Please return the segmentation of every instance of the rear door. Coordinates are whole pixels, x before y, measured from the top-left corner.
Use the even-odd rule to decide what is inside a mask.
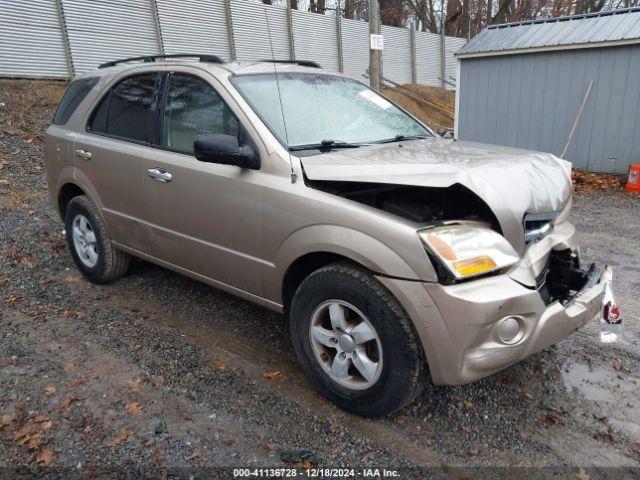
[[[88,120],[86,129],[77,136],[74,146],[74,164],[84,177],[84,183],[90,182],[94,189],[91,193],[99,204],[111,236],[116,243],[150,254],[148,234],[148,226],[143,220],[143,161],[149,150],[149,145],[157,142],[158,133],[159,89],[161,82],[161,74],[156,72],[146,72],[125,77],[116,81],[110,90],[99,100]]]
[[[208,81],[193,71],[173,71],[166,78],[160,144],[146,157],[144,164],[145,217],[149,222],[153,256],[223,283],[254,294],[262,293],[262,271],[267,263],[262,258],[262,208],[263,188],[261,184],[264,175],[261,171],[242,169],[235,166],[201,162],[193,156],[193,143],[196,135],[214,133],[238,136],[241,144],[247,132],[219,91]]]

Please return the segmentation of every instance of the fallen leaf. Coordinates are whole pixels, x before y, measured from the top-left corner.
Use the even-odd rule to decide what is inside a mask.
[[[78,375],[80,376],[77,376],[69,382],[67,382],[67,386],[68,385],[72,388],[74,388],[84,384],[87,382],[87,377],[83,375]]]
[[[69,410],[70,407],[73,402],[77,402],[83,400],[84,398],[74,395],[70,395],[66,397],[61,401],[59,408],[60,411],[65,411]]]
[[[235,444],[236,442],[236,440],[234,439],[227,439],[229,440],[224,440],[223,443],[228,446],[231,446]]]
[[[576,477],[580,480],[590,480],[590,476],[587,473],[584,468],[579,468],[577,474],[576,472]]]
[[[125,410],[130,414],[138,416],[143,414],[143,408],[141,404],[137,402],[129,404],[125,405]]]
[[[628,368],[624,367],[621,361],[617,358],[615,358],[613,364],[613,366],[614,370],[618,372],[628,373],[632,372]]]
[[[162,463],[165,457],[166,452],[164,448],[158,448],[154,453],[153,457],[153,461],[157,464],[158,464]]]
[[[19,429],[13,432],[12,437],[13,441],[18,445],[25,446],[32,450],[38,449],[44,437],[45,432],[51,428],[53,422],[46,416],[32,414],[28,418],[24,425]]]
[[[606,440],[613,442],[614,440],[613,429],[612,431],[611,427],[608,427],[607,431],[598,433],[598,436]]]
[[[6,359],[0,360],[0,368],[2,368],[11,365],[16,365],[17,363],[17,356],[16,358],[15,356],[8,359]]]
[[[522,390],[522,395],[529,400],[533,400],[534,398],[532,394],[528,391],[526,390]]]
[[[517,383],[517,379],[514,375],[510,373],[505,373],[507,374],[503,374],[500,380],[502,384],[508,385],[512,385],[516,383]]]
[[[545,416],[544,421],[545,425],[547,428],[552,426],[559,425],[561,422],[559,418],[555,415],[551,413],[547,413]]]
[[[55,394],[56,392],[56,387],[51,385],[46,385],[43,390],[44,390],[45,395],[50,396]]]
[[[131,392],[137,392],[142,381],[138,378],[139,379],[132,379],[126,382],[127,389]]]
[[[14,294],[12,294],[7,297],[6,296],[5,302],[9,304],[11,304],[15,303],[21,299],[22,298],[22,294],[18,293]]]
[[[153,438],[146,440],[143,444],[144,447],[147,448],[156,444],[157,443],[157,439]]]
[[[113,447],[119,445],[119,444],[129,440],[134,434],[133,430],[128,428],[124,428],[113,438],[105,442],[106,446]]]
[[[405,425],[410,418],[406,415],[399,415],[397,416],[396,417],[396,421],[401,424]]]
[[[263,373],[263,377],[269,380],[276,381],[278,381],[284,379],[284,375],[279,371],[274,371],[268,370]]]
[[[472,432],[472,428],[469,426],[465,426],[467,425],[463,426],[462,425],[462,430],[466,433],[470,433]]]
[[[47,465],[55,459],[55,455],[50,447],[41,447],[38,452],[35,458],[36,463],[43,463]]]
[[[640,443],[636,443],[634,449],[635,447],[635,451],[639,454],[640,454]]]
[[[92,431],[93,430],[91,426],[92,425],[86,425],[81,434],[82,438],[85,440],[87,440],[89,435]]]
[[[72,362],[70,362],[65,365],[65,371],[69,373],[74,372],[76,368],[75,364]]]
[[[165,383],[165,379],[164,376],[160,375],[159,375],[154,378],[154,386],[157,388],[163,387]]]
[[[8,414],[3,415],[0,419],[0,431],[12,423],[16,418],[16,412],[14,409],[14,411]]]
[[[215,360],[211,362],[214,367],[219,370],[225,370],[228,366],[228,364],[222,361],[219,361]]]

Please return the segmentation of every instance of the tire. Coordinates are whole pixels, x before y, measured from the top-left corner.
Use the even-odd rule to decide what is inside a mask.
[[[77,267],[86,278],[93,283],[100,284],[106,284],[125,276],[128,270],[130,262],[129,255],[117,249],[113,246],[105,224],[98,209],[87,196],[75,196],[67,205],[65,217],[65,226],[67,245]],[[76,234],[75,229],[85,234]]]
[[[427,366],[421,346],[414,331],[410,320],[396,299],[375,278],[365,271],[348,264],[338,263],[326,266],[310,274],[297,289],[291,304],[290,321],[292,340],[297,357],[305,373],[319,393],[343,409],[361,416],[370,417],[389,415],[413,401],[426,381]],[[374,328],[376,339],[356,347],[359,352],[364,348],[369,359],[375,361],[367,365],[377,365],[374,376],[372,367],[368,369],[370,379],[364,378],[355,364],[357,355],[350,342],[342,342],[345,333],[355,331],[353,326],[363,322]],[[343,318],[339,312],[347,309],[348,328],[333,330],[341,342],[323,336],[330,322],[333,326],[332,307],[338,319]],[[332,376],[335,361],[343,346],[347,359],[342,361],[352,360],[345,378],[343,369],[337,368],[338,375]],[[328,342],[333,346],[328,348],[324,342]],[[323,338],[320,343],[314,338]],[[334,347],[336,352],[331,360]]]

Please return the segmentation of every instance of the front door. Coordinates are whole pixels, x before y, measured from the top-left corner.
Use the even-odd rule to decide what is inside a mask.
[[[144,163],[145,218],[149,221],[152,253],[157,258],[251,293],[262,294],[261,274],[265,263],[261,258],[262,248],[262,188],[259,183],[261,172],[232,166],[198,161],[193,155],[193,144],[196,134],[227,134],[241,137],[246,134],[238,119],[210,83],[198,76],[180,72],[172,72],[166,77],[164,106],[159,147],[151,150]]]
[[[145,253],[149,253],[148,227],[143,220],[143,159],[150,149],[148,145],[155,142],[154,136],[157,134],[160,74],[151,72],[127,77],[116,83],[98,103],[88,121],[86,131],[79,134],[74,143],[74,163],[78,170],[93,187],[91,194],[101,210],[113,241]]]

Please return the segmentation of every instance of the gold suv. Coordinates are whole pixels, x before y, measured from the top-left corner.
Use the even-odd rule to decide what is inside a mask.
[[[427,384],[461,384],[490,375],[559,340],[603,312],[602,297],[611,280],[610,268],[581,267],[572,224],[567,219],[571,205],[571,164],[549,154],[443,139],[411,115],[360,82],[319,68],[312,62],[223,62],[215,56],[169,55],[111,61],[71,82],[47,131],[45,152],[50,194],[65,223],[68,247],[78,268],[92,282],[107,283],[125,275],[132,254],[289,316],[294,349],[305,373],[319,392],[344,409],[366,416],[386,415],[406,405]]]

